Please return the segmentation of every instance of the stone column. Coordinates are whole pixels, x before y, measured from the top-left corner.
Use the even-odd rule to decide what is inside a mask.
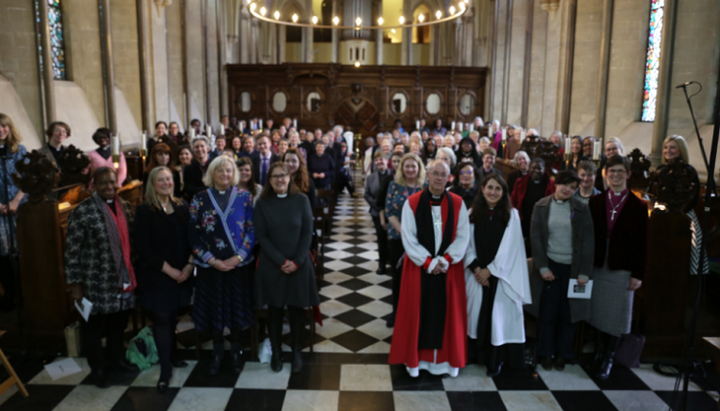
[[[412,65],[412,29],[402,29],[402,44],[401,48],[402,52],[401,61],[401,65]]]
[[[303,29],[303,33],[306,33],[304,37],[304,41],[305,53],[304,58],[306,63],[310,63],[314,62],[314,54],[315,56],[314,47],[314,32],[312,27],[308,27]],[[308,22],[312,17],[311,13]]]
[[[45,127],[56,120],[54,82],[54,76],[51,62],[52,62],[51,42],[48,21],[48,6],[46,1],[39,1],[40,30],[42,45],[42,59],[45,63],[41,75],[42,79]],[[47,135],[43,138],[47,142]]]
[[[509,81],[510,74],[509,70],[512,39],[512,22],[513,0],[507,0],[506,15],[506,29],[505,40],[504,63],[503,83],[502,100],[501,126],[507,124],[508,105]]]
[[[653,126],[651,152],[649,157],[653,165],[657,166],[661,164],[662,156],[663,142],[667,133],[672,85],[670,83],[672,76],[672,68],[678,0],[666,0],[664,10],[662,34],[662,39],[656,105],[656,114]]]
[[[533,28],[534,6],[534,0],[528,0],[528,14],[526,30],[525,49],[523,77],[523,89],[521,115],[521,127],[526,128],[528,127],[528,111],[530,87],[530,76],[532,56],[532,36]]]
[[[107,116],[106,126],[113,132],[117,132],[117,118],[115,110],[114,85],[114,73],[113,62],[111,28],[110,5],[110,0],[100,0],[100,4],[102,16],[101,25],[101,52],[103,64],[105,71],[104,81],[105,95],[105,100]]]
[[[273,26],[275,26],[276,36],[276,64],[282,64],[285,60],[286,26],[284,25],[277,24]]]
[[[142,124],[143,130],[153,130],[150,109],[150,101],[148,85],[148,65],[147,61],[148,57],[147,36],[147,16],[145,4],[143,0],[136,0],[137,17],[138,39],[138,47],[140,71],[140,90],[141,98]]]
[[[331,42],[332,46],[331,53],[331,63],[338,63],[339,34],[338,29],[332,29],[331,36]],[[338,8],[337,7],[337,0],[333,0],[332,7],[332,19],[337,15]],[[329,24],[333,24],[332,20]]]
[[[240,25],[239,32],[240,64],[249,64],[250,62],[251,48],[253,43],[252,38],[250,21],[251,17],[247,9],[244,5],[241,5],[239,12]]]
[[[381,29],[377,29],[376,32],[376,60],[375,64],[378,65],[382,65],[383,63],[383,30]]]
[[[600,64],[598,77],[597,94],[594,134],[596,138],[605,138],[605,133],[607,94],[611,48],[612,25],[614,0],[604,0],[603,6],[602,29],[602,36],[600,54]]]

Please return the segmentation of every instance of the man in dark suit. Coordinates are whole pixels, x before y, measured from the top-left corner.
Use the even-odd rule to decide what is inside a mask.
[[[489,148],[484,149],[482,155],[482,167],[480,167],[475,170],[476,176],[476,180],[479,184],[486,176],[490,174],[495,173],[505,178],[504,173],[498,168],[494,167],[497,153],[495,149],[491,147],[487,147]]]
[[[263,186],[265,185],[268,180],[267,176],[269,168],[274,162],[281,161],[278,155],[272,153],[270,139],[267,134],[263,134],[258,137],[257,141],[258,151],[250,157],[253,164],[253,172],[257,182]]]

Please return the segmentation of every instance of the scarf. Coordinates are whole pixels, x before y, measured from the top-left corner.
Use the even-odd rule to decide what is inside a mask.
[[[110,209],[111,205],[107,204],[96,192],[93,197],[96,204],[102,213],[109,240],[118,279],[118,288],[119,292],[128,292],[134,290],[137,286],[135,275],[131,261],[131,253],[130,240],[127,221],[124,209],[120,204],[119,200],[116,196],[113,202],[115,213]],[[124,284],[130,284],[126,290]]]
[[[431,253],[433,258],[439,255],[442,256],[452,242],[453,230],[455,226],[454,215],[454,205],[449,195],[445,190],[441,196],[441,201],[447,201],[448,207],[447,219],[444,225],[442,240],[439,250],[435,253],[436,248],[431,201],[431,195],[428,189],[424,189],[422,193],[416,209],[416,225],[418,228],[418,242]]]
[[[112,151],[110,148],[110,146],[108,146],[104,148],[100,148],[96,149],[96,151],[103,159],[108,160],[110,157],[112,153]]]

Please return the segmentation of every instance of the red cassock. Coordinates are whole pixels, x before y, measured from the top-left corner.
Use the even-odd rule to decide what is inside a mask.
[[[404,259],[402,280],[393,336],[388,363],[393,364],[403,364],[411,368],[418,367],[420,361],[439,364],[447,362],[453,367],[460,368],[465,366],[467,359],[467,311],[465,277],[462,259],[452,262],[449,254],[444,254],[450,265],[447,272],[446,293],[446,310],[442,348],[437,350],[437,357],[433,349],[418,349],[421,305],[421,275],[428,275],[427,267],[431,259],[427,260],[423,267],[419,267],[406,255]],[[462,201],[461,197],[450,193],[453,203],[454,225],[451,239],[455,240]],[[409,204],[415,214],[422,191],[408,198]],[[441,206],[444,231],[448,218],[448,208],[447,201],[444,197]],[[432,230],[432,227],[418,227],[418,230]]]

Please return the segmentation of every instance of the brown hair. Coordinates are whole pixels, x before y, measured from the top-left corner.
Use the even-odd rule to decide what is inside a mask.
[[[290,154],[297,156],[300,164],[296,173],[291,178],[293,182],[297,187],[299,191],[303,193],[307,193],[309,189],[309,175],[306,164],[304,158],[302,154],[298,148],[291,147],[282,155],[281,161],[284,162],[287,155]]]
[[[160,166],[157,161],[157,153],[169,153],[169,158],[168,167],[175,164],[174,154],[167,144],[163,143],[157,143],[151,151],[147,171],[149,174],[156,167]]]
[[[264,199],[268,199],[277,195],[274,190],[270,181],[264,186],[260,196],[260,198]],[[290,174],[287,166],[284,162],[280,161],[272,164],[269,168],[267,174],[269,181],[273,171],[278,168],[282,168],[286,173]],[[288,195],[293,196],[299,193],[298,188],[291,179],[289,179],[288,188]]]
[[[59,121],[55,121],[50,124],[47,129],[45,134],[49,138],[47,139],[51,138],[57,126],[61,126],[65,128],[67,132],[68,139],[71,135],[71,129],[66,123]]]
[[[497,156],[497,151],[492,147],[488,147],[484,149],[482,153],[483,156],[488,155]]]
[[[19,144],[22,139],[11,118],[7,115],[3,113],[0,113],[0,125],[8,126],[9,130],[9,134],[7,138],[7,142],[10,153],[16,153],[19,149]]]
[[[482,191],[490,180],[495,180],[502,188],[503,194],[497,205],[494,208],[493,218],[497,218],[502,224],[506,226],[510,220],[512,209],[508,187],[503,177],[495,173],[491,173],[484,178],[481,183],[472,206],[472,211],[469,218],[470,222],[474,224],[479,224],[490,211]]]
[[[630,163],[627,158],[618,154],[609,157],[605,165],[604,169],[607,170],[614,166],[619,165],[623,165],[626,171],[630,172]]]
[[[248,157],[242,157],[235,161],[239,172],[240,168],[244,166],[249,166],[251,171],[251,177],[248,183],[248,190],[252,195],[253,197],[257,196],[257,184],[255,180],[253,165],[252,160]]]
[[[584,170],[592,174],[597,174],[597,167],[593,162],[588,160],[585,160],[580,162],[577,166],[577,170]]]

